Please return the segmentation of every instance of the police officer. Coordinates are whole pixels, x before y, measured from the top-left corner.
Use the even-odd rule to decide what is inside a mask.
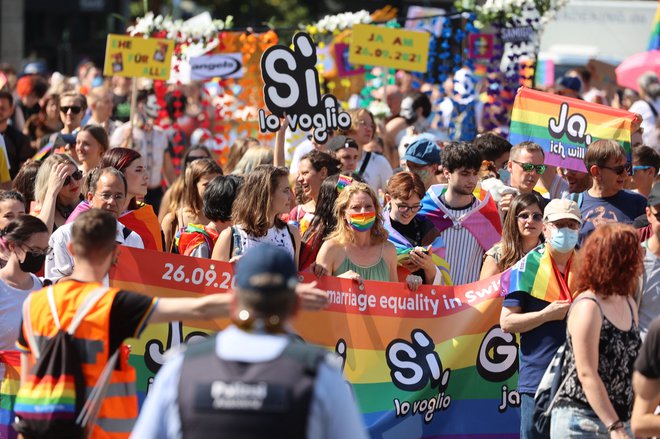
[[[264,244],[249,251],[238,261],[235,280],[235,301],[231,325],[216,336],[178,353],[166,363],[155,378],[131,437],[143,439],[156,438],[315,438],[367,438],[366,433],[353,397],[335,362],[325,350],[305,344],[290,333],[289,320],[297,308],[298,298],[294,291],[297,281],[295,266],[290,256],[280,248]]]

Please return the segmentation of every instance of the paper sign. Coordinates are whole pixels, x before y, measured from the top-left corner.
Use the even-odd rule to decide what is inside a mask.
[[[306,130],[314,129],[313,134],[317,143],[324,144],[328,139],[328,131],[339,128],[348,129],[351,124],[350,114],[343,112],[335,96],[328,94],[321,96],[318,76],[316,47],[308,33],[300,32],[293,36],[292,45],[293,49],[283,45],[270,46],[263,54],[261,60],[261,69],[264,86],[263,92],[266,106],[273,114],[267,115],[263,109],[259,110],[258,119],[261,132],[277,132],[280,128],[280,118],[286,114],[291,130],[301,129]]]
[[[357,65],[380,66],[419,72],[427,72],[427,65],[430,34],[426,32],[387,28],[382,26],[358,24],[353,27],[352,36],[349,53],[349,61]]]
[[[190,74],[191,80],[206,80],[216,78],[228,79],[231,78],[239,78],[243,77],[243,58],[241,53],[228,53],[222,54],[207,55],[190,58]]]
[[[528,42],[533,38],[534,34],[534,29],[528,26],[523,27],[502,28],[501,33],[501,38],[503,42],[508,43],[515,43]]]
[[[140,77],[158,80],[169,80],[170,68],[174,45],[174,41],[162,39],[147,39],[122,35],[108,34],[104,67],[104,76],[111,76],[115,75],[136,78]]]
[[[583,172],[587,172],[584,162],[586,148],[597,139],[611,139],[619,142],[630,157],[631,147],[631,125],[635,117],[634,113],[580,100],[521,87],[517,93],[512,112],[509,141],[514,145],[524,141],[531,141],[541,146],[545,154],[545,164]]]

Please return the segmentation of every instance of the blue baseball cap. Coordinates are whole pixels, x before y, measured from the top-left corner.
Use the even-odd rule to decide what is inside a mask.
[[[298,281],[296,267],[290,254],[283,249],[269,244],[262,244],[247,251],[239,260],[236,265],[235,284],[238,289],[254,291],[262,293],[274,293],[288,290],[293,291]]]
[[[403,159],[419,165],[425,165],[440,164],[441,160],[441,151],[438,145],[434,142],[425,138],[414,140],[407,148]]]

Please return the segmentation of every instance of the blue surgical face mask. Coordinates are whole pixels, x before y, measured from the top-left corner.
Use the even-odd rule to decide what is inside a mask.
[[[573,250],[577,244],[579,232],[567,227],[558,229],[554,227],[551,231],[551,236],[550,243],[553,248],[557,251],[561,253],[567,253]]]
[[[502,168],[498,170],[499,177],[501,181],[508,184],[508,183],[510,180],[510,173],[508,169],[509,168]]]

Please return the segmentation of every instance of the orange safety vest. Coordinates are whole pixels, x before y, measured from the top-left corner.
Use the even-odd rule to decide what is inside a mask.
[[[122,344],[117,368],[112,372],[107,392],[101,406],[91,437],[95,439],[128,438],[138,415],[138,404],[135,385],[136,379],[135,369],[128,364],[128,349]],[[86,387],[86,396],[91,392],[109,358],[114,353],[109,351],[110,310],[115,296],[119,290],[111,287],[84,318],[75,332],[74,341],[79,350]],[[55,304],[62,328],[67,328],[84,298],[95,289],[102,286],[97,283],[83,283],[75,281],[67,281],[54,285]],[[32,293],[30,308],[30,319],[35,337],[42,350],[48,338],[54,336],[58,330],[53,319],[47,296],[47,288]]]

